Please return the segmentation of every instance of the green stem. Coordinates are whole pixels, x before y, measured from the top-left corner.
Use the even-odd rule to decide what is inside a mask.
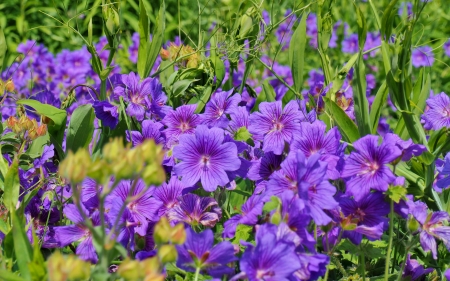
[[[200,267],[197,267],[195,273],[194,281],[198,281],[200,271]]]
[[[394,203],[392,199],[390,199],[390,211],[389,218],[390,216],[389,229],[389,242],[386,257],[385,269],[385,273],[384,280],[387,281],[388,281],[389,277],[389,271],[391,255],[393,240],[393,236],[394,216]]]
[[[367,280],[366,279],[365,268],[365,257],[364,252],[360,244],[361,253],[360,258],[360,262],[362,277],[363,281]]]

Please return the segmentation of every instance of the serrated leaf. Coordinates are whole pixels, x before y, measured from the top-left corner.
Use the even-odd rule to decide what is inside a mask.
[[[94,129],[94,124],[95,114],[93,108],[91,104],[86,104],[76,108],[71,117],[69,125],[67,132],[66,147],[66,152],[67,154],[70,150],[74,152],[81,148],[87,148],[92,140]]]
[[[236,131],[234,135],[234,139],[238,141],[242,141],[246,142],[247,140],[251,138],[252,134],[250,133],[249,132],[246,127],[241,127]]]
[[[405,199],[406,198],[407,190],[402,186],[390,186],[386,193],[395,203],[399,203],[401,199]]]
[[[250,239],[252,236],[253,227],[251,226],[246,225],[242,224],[239,224],[236,229],[235,236],[231,241],[234,244],[239,244],[241,240],[244,241],[250,242]]]
[[[289,64],[291,68],[292,75],[294,82],[294,88],[297,93],[300,93],[303,85],[303,72],[304,66],[305,50],[307,38],[306,33],[306,20],[308,16],[308,13],[304,13],[299,24],[296,29],[291,39],[289,49]]]

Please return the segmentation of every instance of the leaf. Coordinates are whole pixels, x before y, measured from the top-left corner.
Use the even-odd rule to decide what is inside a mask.
[[[386,193],[395,203],[399,203],[401,199],[405,199],[406,197],[407,191],[405,187],[401,186],[391,186]]]
[[[7,47],[5,36],[3,30],[0,25],[0,73],[3,67],[4,60],[6,55]]]
[[[372,134],[376,134],[379,122],[379,119],[381,115],[381,111],[386,103],[388,95],[388,90],[385,80],[378,90],[372,105],[370,113],[371,126],[372,130]]]
[[[236,131],[234,135],[234,139],[238,141],[243,141],[245,142],[252,137],[252,136],[251,132],[250,134],[246,127],[241,127]]]
[[[26,153],[27,154],[31,157],[34,158],[40,157],[42,155],[45,144],[46,145],[50,142],[50,138],[48,132],[46,134],[37,138],[32,142],[30,146],[27,150]]]
[[[151,42],[147,42],[145,62],[145,66],[142,72],[141,78],[148,77],[152,69],[157,57],[159,54],[163,43],[165,30],[165,15],[166,11],[165,6],[165,2],[166,1],[162,0],[156,22],[156,26],[153,32],[153,37]]]
[[[369,106],[366,94],[366,81],[365,68],[363,59],[362,50],[360,50],[359,57],[355,67],[353,87],[354,109],[356,122],[358,125],[358,129],[361,137],[367,135],[371,134],[372,130],[369,111]]]
[[[399,0],[391,0],[387,8],[386,8],[384,12],[383,15],[381,22],[381,31],[382,41],[387,40],[390,38],[393,26],[393,23],[396,15],[396,11],[394,8],[398,1]]]
[[[332,90],[327,92],[327,97],[332,98],[330,99],[335,100],[335,95],[341,88],[349,72],[356,62],[359,56],[359,53],[355,53],[349,60],[340,70],[337,74],[335,78],[333,80],[331,89]]]
[[[367,29],[368,29],[365,18],[363,14],[354,1],[353,3],[356,10],[356,20],[358,27],[358,41],[360,52],[362,52],[364,48],[365,43],[367,36]]]
[[[240,224],[239,224],[236,229],[235,237],[230,241],[234,244],[240,244],[240,242],[241,240],[249,242],[250,239],[252,235],[253,227],[251,226]]]
[[[94,124],[95,114],[93,108],[91,104],[86,104],[76,108],[71,117],[69,125],[67,132],[66,147],[66,152],[67,154],[70,150],[74,152],[81,148],[87,148],[92,140],[94,129]]]
[[[206,87],[203,93],[201,98],[200,99],[197,103],[197,107],[196,108],[195,113],[199,113],[202,112],[202,111],[209,99],[211,95],[212,91],[212,86],[210,85],[207,87]]]
[[[18,217],[15,211],[11,211],[12,218],[12,222],[13,226],[12,227],[14,246],[15,254],[17,261],[18,266],[22,277],[28,280],[32,278],[29,270],[28,265],[31,261],[33,256],[32,248],[27,236],[25,232],[25,229]]]
[[[3,198],[3,202],[8,211],[13,212],[16,210],[16,206],[19,198],[20,186],[19,175],[18,158],[15,158],[12,163],[7,172],[5,178],[5,182]]]
[[[306,33],[306,20],[308,16],[308,13],[304,13],[299,24],[294,33],[290,42],[289,51],[289,64],[291,68],[292,75],[294,82],[294,88],[297,93],[300,93],[303,85],[303,74],[304,66],[305,50],[307,38]]]
[[[1,279],[3,281],[25,281],[28,279],[25,279],[11,272],[6,270],[0,269],[0,273]]]
[[[224,63],[220,58],[217,53],[218,53],[218,47],[215,36],[211,36],[211,48],[213,48],[211,51],[211,60],[214,66],[214,72],[216,79],[214,90],[218,88],[222,85],[223,80],[225,76],[226,69]]]
[[[149,29],[149,21],[147,11],[143,2],[143,0],[139,0],[139,40],[138,55],[137,68],[139,76],[142,78],[144,77],[145,67],[146,62],[147,58],[147,46],[150,34]]]
[[[275,196],[271,196],[270,201],[269,201],[264,204],[263,211],[266,212],[271,212],[273,210],[277,209],[281,204],[281,202],[279,198]]]
[[[267,102],[271,102],[275,101],[276,95],[276,94],[273,88],[268,82],[266,79],[263,83],[263,90],[265,94],[266,100]]]
[[[180,96],[179,95],[183,94],[186,90],[193,82],[198,81],[197,79],[186,79],[184,80],[180,80],[175,82],[172,87],[172,96],[170,96],[174,99],[176,99]]]
[[[67,115],[66,111],[57,108],[53,106],[47,104],[43,104],[36,100],[26,99],[17,101],[17,105],[18,104],[26,105],[32,107],[38,114],[49,118],[52,121],[47,125],[48,131],[53,136],[60,146],[61,145],[64,137],[64,132],[63,128],[65,128],[66,124]]]
[[[335,121],[339,128],[341,133],[346,140],[351,143],[359,139],[360,137],[357,126],[337,104],[333,101],[326,97],[324,99],[326,105],[326,109],[329,113],[334,121]]]

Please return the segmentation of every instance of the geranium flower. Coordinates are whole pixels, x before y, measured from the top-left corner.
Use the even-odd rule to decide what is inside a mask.
[[[195,226],[200,224],[206,226],[213,227],[219,220],[221,216],[221,210],[217,203],[213,198],[207,197],[200,197],[195,194],[186,194],[179,199],[179,204],[169,210],[167,214],[168,219],[173,223],[184,222]]]
[[[178,143],[179,137],[183,134],[193,134],[196,128],[200,123],[200,119],[198,115],[194,113],[196,108],[195,104],[191,105],[183,105],[179,107],[174,110],[169,111],[161,122],[168,127],[163,131],[165,135],[167,140],[169,144],[174,144]]]
[[[424,121],[424,128],[428,130],[438,130],[444,127],[450,128],[450,99],[448,95],[443,92],[428,99],[426,102],[429,108],[422,116],[422,120]]]
[[[227,175],[226,171],[235,171],[240,168],[241,162],[237,155],[237,148],[235,144],[231,142],[224,142],[224,134],[222,129],[216,128],[208,129],[204,124],[197,127],[194,135],[182,135],[179,141],[179,145],[175,146],[173,150],[173,156],[177,159],[182,161],[174,166],[174,170],[175,174],[182,177],[182,181],[188,188],[194,185],[200,180],[204,189],[209,192],[216,190],[218,186],[224,186],[230,181]]]

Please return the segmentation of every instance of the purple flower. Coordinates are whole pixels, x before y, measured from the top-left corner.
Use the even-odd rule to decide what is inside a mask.
[[[164,138],[162,135],[162,130],[163,126],[161,123],[150,120],[144,120],[142,123],[142,134],[138,131],[131,131],[131,136],[129,131],[126,131],[127,142],[128,141],[132,141],[133,146],[139,145],[140,144],[146,140],[150,139],[154,140],[155,143],[158,144],[164,143]]]
[[[64,215],[70,220],[76,224],[71,225],[55,227],[54,229],[56,233],[57,240],[59,241],[60,247],[65,247],[70,244],[76,241],[82,241],[77,245],[76,254],[82,259],[95,263],[99,260],[93,244],[93,240],[92,234],[89,229],[85,226],[83,217],[74,204],[69,204],[64,207]],[[95,211],[90,217],[88,211],[84,209],[83,211],[86,216],[90,218],[94,227],[100,225],[100,219],[99,212]]]
[[[234,216],[224,223],[224,227],[223,236],[225,238],[230,238],[234,237],[238,224],[242,224],[251,226],[255,225],[258,221],[258,217],[262,214],[264,203],[268,200],[267,196],[258,195],[254,194],[248,198],[246,202],[242,205],[241,209],[241,213]]]
[[[200,123],[200,119],[198,115],[194,113],[197,105],[183,105],[174,110],[169,111],[161,122],[168,127],[163,131],[165,135],[168,142],[172,144],[178,143],[179,137],[183,134],[193,134],[196,127]]]
[[[445,53],[449,58],[450,56],[450,39],[445,43],[444,42],[443,48]]]
[[[142,180],[133,181],[127,180],[122,180],[107,198],[106,207],[110,209],[110,215],[113,223],[115,221],[122,205],[127,203],[126,209],[130,212],[134,220],[137,224],[134,231],[141,236],[145,236],[149,222],[150,221],[157,221],[158,217],[157,213],[162,204],[161,202],[152,197],[154,189],[153,187],[147,188]],[[128,202],[129,198],[132,198],[132,201]]]
[[[194,135],[182,135],[179,140],[179,145],[175,146],[173,150],[173,156],[177,159],[182,161],[174,166],[174,171],[178,176],[182,176],[182,182],[188,187],[195,185],[200,179],[204,189],[209,192],[216,190],[218,186],[224,186],[230,181],[227,175],[226,171],[235,171],[240,168],[241,162],[237,155],[237,148],[235,144],[231,142],[224,142],[224,134],[222,129],[216,128],[208,129],[206,126],[202,125],[197,127]]]
[[[271,151],[275,154],[278,155],[282,154],[286,142],[290,143],[295,133],[295,132],[299,130],[299,123],[301,116],[298,105],[296,100],[291,100],[285,107],[283,111],[282,106],[282,102],[278,101],[270,103],[268,102],[263,102],[259,105],[260,113],[258,112],[253,113],[250,117],[250,121],[249,132],[253,134],[255,138],[264,140],[263,149],[266,153]]]
[[[299,186],[298,191],[300,198],[304,201],[306,206],[310,209],[310,214],[317,225],[327,225],[332,219],[323,211],[334,209],[338,204],[333,197],[336,192],[336,188],[332,185],[331,185],[326,176],[327,164],[319,160],[320,154],[315,154],[308,158],[299,150],[296,154],[298,169],[298,178]]]
[[[212,227],[218,222],[221,216],[221,210],[218,206],[217,202],[213,198],[207,197],[200,197],[195,194],[186,194],[179,199],[179,204],[172,208],[168,211],[167,216],[171,222],[175,223],[180,222],[184,222],[194,226],[201,224],[202,225]]]
[[[388,185],[395,180],[395,176],[387,165],[386,165],[400,156],[402,152],[394,144],[385,140],[378,147],[378,136],[368,135],[353,143],[355,149],[346,161],[341,176],[344,178],[351,177],[347,182],[347,194],[354,196],[356,201],[360,200],[369,193],[371,188],[381,191],[385,191],[388,189]]]
[[[357,53],[359,49],[358,40],[358,35],[356,34],[351,34],[351,35],[345,38],[342,42],[342,52],[347,53],[349,53],[354,54],[352,53]]]
[[[404,13],[406,13],[407,18],[413,14],[413,4],[410,2],[401,2],[398,11],[398,15],[401,16],[403,16]]]
[[[432,268],[424,269],[424,268],[417,260],[411,259],[410,258],[411,254],[408,254],[406,262],[406,265],[402,275],[402,278],[411,278],[408,280],[414,281],[420,279],[423,275],[427,275],[435,270]]]
[[[384,136],[384,140],[388,142],[393,143],[400,149],[402,153],[401,158],[402,161],[408,161],[413,157],[420,156],[423,152],[427,150],[425,146],[423,145],[418,144],[414,144],[412,140],[411,139],[406,141],[401,139],[398,135],[390,133],[389,133]]]
[[[339,203],[344,219],[341,219],[341,226],[345,228],[350,224],[356,225],[354,229],[344,231],[343,238],[348,238],[356,245],[360,245],[363,235],[366,235],[370,240],[380,239],[384,229],[388,226],[388,220],[386,216],[389,212],[389,204],[384,199],[383,193],[378,192],[371,193],[359,201],[344,196],[340,196]]]
[[[226,92],[224,91],[215,93],[210,100],[206,105],[204,114],[201,116],[202,124],[206,125],[209,127],[217,127],[225,129],[228,125],[229,121],[226,115],[236,111],[238,104],[241,100],[240,94],[233,95],[234,88],[231,90]]]
[[[237,132],[240,128],[245,127],[243,128],[248,128],[249,124],[249,114],[247,108],[243,106],[239,106],[234,111],[230,113],[231,117],[231,121],[229,122],[229,126],[232,132]]]
[[[138,55],[138,51],[140,38],[139,33],[135,32],[132,36],[132,45],[130,45],[128,52],[130,61],[134,63],[137,63]]]
[[[114,105],[113,105],[106,101],[95,101],[93,105],[96,117],[103,122],[104,125],[109,127],[113,130],[117,125],[119,121],[119,115],[118,108]]]
[[[152,79],[148,78],[140,82],[140,77],[131,71],[129,75],[124,74],[120,76],[120,80],[119,85],[115,86],[114,93],[116,99],[119,100],[120,97],[123,97],[124,101],[129,103],[126,111],[129,116],[135,117],[139,121],[143,121],[147,107],[149,97],[150,93],[150,87],[149,85]]]
[[[206,273],[214,277],[218,277],[219,278],[225,275],[230,275],[234,273],[234,269],[228,266],[228,264],[237,260],[237,259],[234,255],[234,246],[228,241],[224,241],[214,245],[214,237],[213,233],[209,228],[200,233],[197,233],[188,227],[186,230],[186,240],[184,244],[180,246],[176,246],[178,253],[177,266],[180,268],[190,272],[195,272],[198,267],[202,273]]]
[[[298,257],[294,250],[296,250],[293,243],[283,240],[279,240],[277,237],[277,227],[274,225],[265,224],[260,226],[256,234],[256,247],[251,244],[247,244],[247,248],[242,256],[240,263],[240,269],[250,281],[288,281],[291,276],[295,271],[300,269],[301,265]]]
[[[443,92],[433,97],[429,98],[426,102],[429,108],[422,116],[422,120],[424,123],[424,128],[428,130],[438,130],[444,127],[450,128],[450,99],[448,95]]]
[[[298,256],[301,263],[301,269],[297,270],[293,275],[294,276],[290,280],[302,281],[305,280],[317,280],[321,277],[325,275],[327,269],[327,265],[331,262],[329,256],[322,254],[315,254],[299,253]]]
[[[281,167],[280,165],[282,161],[282,155],[276,155],[272,152],[264,153],[262,157],[256,160],[252,161],[252,165],[249,170],[248,174],[248,178],[254,181],[268,180],[272,173],[280,169]],[[263,153],[260,149],[255,149],[254,153],[258,154]]]
[[[341,136],[336,127],[333,128],[326,132],[326,126],[322,121],[317,121],[313,123],[305,122],[301,122],[301,133],[296,135],[292,143],[291,148],[292,151],[300,150],[307,158],[316,153],[320,154],[320,160],[327,163],[327,174],[329,178],[334,180],[339,178],[340,174],[336,167],[341,157],[337,156],[340,145]]]
[[[416,48],[412,51],[412,55],[411,62],[412,60],[412,65],[417,68],[421,67],[432,66],[434,62],[434,58],[433,49],[429,46],[422,46]]]
[[[446,157],[445,155],[445,162],[440,172],[440,176],[441,175],[447,176],[444,178],[442,178],[437,181],[436,184],[438,188],[443,189],[449,187],[450,187],[450,153],[447,153]]]
[[[162,202],[162,206],[159,210],[159,216],[165,215],[168,211],[174,207],[179,204],[178,198],[181,196],[183,191],[185,187],[176,177],[172,177],[168,183],[164,183],[161,187],[155,189],[153,196],[159,201]]]
[[[436,239],[442,240],[446,248],[450,251],[450,226],[445,226],[444,223],[450,219],[450,217],[448,213],[444,211],[433,212],[428,214],[426,204],[419,202],[414,204],[411,213],[414,217],[421,225],[420,238],[420,242],[422,247],[425,252],[431,251],[434,259],[437,259],[437,246]]]

